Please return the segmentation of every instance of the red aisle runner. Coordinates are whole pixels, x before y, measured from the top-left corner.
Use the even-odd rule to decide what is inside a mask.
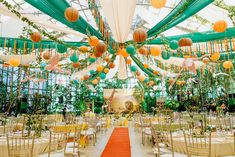
[[[130,143],[129,132],[128,128],[115,128],[101,156],[102,157],[131,157],[131,152]]]

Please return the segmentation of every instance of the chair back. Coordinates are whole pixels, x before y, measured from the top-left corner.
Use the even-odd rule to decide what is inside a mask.
[[[50,132],[49,140],[49,144],[48,157],[50,157],[51,152],[58,150],[64,149],[66,147],[67,141],[67,134],[65,133],[58,133]]]

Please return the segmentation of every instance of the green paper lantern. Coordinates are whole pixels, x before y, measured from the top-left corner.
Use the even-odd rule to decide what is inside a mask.
[[[130,67],[130,68],[132,72],[136,72],[137,71],[137,67],[133,65]]]
[[[197,53],[197,57],[202,57],[202,53],[200,51],[198,52]]]
[[[101,73],[100,75],[100,79],[104,80],[106,78],[106,74],[105,73]]]
[[[178,49],[179,45],[178,46],[178,41],[176,40],[172,40],[169,45],[172,50],[174,50]]]
[[[78,62],[79,59],[78,58],[76,54],[74,52],[74,54],[70,56],[70,61],[74,63]]]
[[[40,66],[40,70],[42,70],[42,71],[46,69],[44,68],[48,65],[45,63],[41,63]]]
[[[149,82],[149,78],[146,77],[144,81],[145,83]]]
[[[164,52],[162,53],[162,57],[165,61],[166,60],[170,59],[170,52]]]
[[[89,57],[89,62],[92,63],[94,63],[96,60],[96,58],[92,58],[94,57],[90,58]]]
[[[67,47],[61,44],[57,44],[56,47],[57,52],[62,54],[66,52],[67,51]]]
[[[93,75],[95,74],[95,70],[90,70],[90,74]]]
[[[126,50],[128,54],[133,55],[137,54],[136,53],[135,48],[133,45],[128,45],[130,46],[127,46]]]
[[[74,80],[73,83],[77,85],[79,82],[78,80]]]
[[[110,48],[108,51],[110,54],[115,54],[115,51],[114,50]]]

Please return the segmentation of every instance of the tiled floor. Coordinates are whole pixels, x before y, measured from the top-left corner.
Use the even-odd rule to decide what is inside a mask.
[[[132,157],[154,157],[150,142],[146,141],[146,143],[144,147],[141,143],[141,134],[136,131],[135,132],[133,127],[129,127],[129,134],[130,134]],[[91,144],[90,144],[85,148],[81,148],[81,157],[100,157],[101,154],[104,149],[107,142],[113,130],[113,127],[105,132],[101,132],[98,134],[97,141],[96,145],[94,146]],[[51,157],[64,157],[63,152],[59,152],[55,153],[53,153],[52,152]],[[72,149],[70,145],[68,145],[67,150],[72,152]],[[46,157],[48,156],[47,154],[43,154],[39,156],[42,157]]]

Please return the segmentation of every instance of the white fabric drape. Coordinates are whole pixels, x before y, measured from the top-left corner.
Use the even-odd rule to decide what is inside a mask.
[[[100,3],[105,16],[111,30],[114,38],[117,42],[124,43],[127,39],[130,32],[131,27],[135,11],[136,5],[137,0],[100,0]],[[120,56],[119,59],[118,78],[121,79],[126,79],[127,77],[127,72],[126,65],[124,57]]]
[[[78,37],[87,37],[87,36],[83,34],[73,30],[59,26],[56,24],[50,23],[52,22],[43,21],[40,19],[34,16],[26,15],[23,16],[27,18],[36,24],[43,27],[51,29],[57,31],[69,34],[71,34]],[[0,14],[13,18],[13,19],[20,20],[17,16],[8,10],[4,5],[0,4]]]
[[[20,64],[24,64],[22,65],[27,64],[28,64],[28,63],[36,61],[36,56],[34,55],[0,55],[0,60],[2,60],[6,62],[7,62],[12,58],[16,58],[20,60]]]
[[[105,16],[108,23],[113,34],[115,40],[121,43],[124,43],[126,40],[129,34],[133,19],[134,14],[135,12],[136,4],[137,0],[100,0],[100,3]]]

